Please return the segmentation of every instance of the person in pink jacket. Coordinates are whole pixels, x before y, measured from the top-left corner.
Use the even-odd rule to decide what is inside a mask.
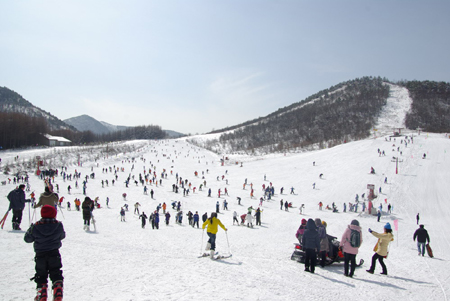
[[[363,241],[362,237],[361,228],[359,224],[358,220],[352,220],[350,226],[349,224],[344,233],[340,242],[340,247],[344,254],[344,275],[347,277],[353,277],[356,266],[356,255],[358,254],[358,250]],[[349,271],[349,262],[350,264],[350,274]]]

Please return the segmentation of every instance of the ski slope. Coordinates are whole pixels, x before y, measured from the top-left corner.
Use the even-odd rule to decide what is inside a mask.
[[[404,133],[414,138],[406,147],[403,139],[385,136],[340,145],[332,148],[298,154],[276,154],[254,157],[230,155],[224,166],[220,165],[220,156],[192,145],[182,139],[159,141],[133,141],[114,145],[128,150],[113,156],[106,155],[105,146],[93,148],[73,147],[1,152],[1,171],[8,164],[30,160],[38,154],[59,169],[61,165],[67,166],[67,173],[81,172],[82,178],[94,171],[97,177],[87,182],[87,195],[93,199],[98,196],[103,208],[95,210],[96,230],[84,231],[81,212],[75,211],[73,201],[76,197],[83,199],[81,180],[77,190],[74,181],[65,181],[57,176],[54,183],[59,185],[59,195],[66,198],[57,218],[63,222],[67,236],[61,249],[64,275],[64,300],[71,300],[298,300],[302,299],[319,300],[360,300],[448,300],[450,292],[449,252],[450,244],[448,201],[450,197],[446,185],[450,177],[449,138],[446,134]],[[305,273],[303,265],[290,259],[301,218],[318,218],[328,222],[327,233],[340,238],[351,220],[358,219],[363,229],[363,241],[357,259],[365,259],[364,265],[356,270],[354,278],[343,277],[343,263],[317,268],[315,274]],[[0,300],[31,300],[35,294],[35,283],[28,280],[34,275],[33,247],[22,240],[29,223],[29,211],[25,207],[21,231],[11,231],[11,214],[0,232],[3,276],[0,280]],[[224,255],[232,253],[233,257],[217,261],[199,257],[205,247],[207,236],[204,231],[188,226],[186,214],[189,210],[201,214],[214,212],[217,200],[221,205],[225,198],[228,202],[228,211],[221,210],[219,218],[228,229],[227,234],[219,228],[216,251]],[[389,275],[384,277],[378,264],[374,275],[367,273],[376,240],[366,229],[382,232],[385,222],[400,221],[386,263]],[[374,205],[383,204],[383,214],[379,224],[374,216],[351,212],[342,213],[343,203],[354,202],[356,194],[368,193],[367,184],[374,184],[377,197]],[[256,208],[263,193],[262,184],[275,186],[275,199],[263,203],[262,225],[249,228],[231,224],[233,211],[243,215],[249,206]],[[154,231],[149,223],[143,230],[137,215],[133,214],[133,205],[138,201],[147,215],[165,201],[172,216],[168,227],[161,216],[160,229]],[[168,175],[161,185],[146,185],[155,192],[154,199],[143,193],[143,186],[132,183],[126,188],[124,182],[129,174],[136,176],[153,165],[158,177],[165,168]],[[430,236],[435,258],[418,256],[412,233],[418,228],[415,217],[418,212]],[[177,195],[172,190],[176,173],[197,187],[196,192],[183,197],[182,189]],[[0,213],[6,212],[9,206],[6,196],[15,186],[12,182],[0,187]],[[169,206],[172,200],[181,201],[184,216],[182,226],[174,223],[175,211]],[[33,174],[30,179],[31,188],[38,196],[44,189],[44,183]],[[102,173],[102,168],[115,166],[125,170],[118,173],[117,183],[112,187],[113,173]],[[320,200],[326,205],[337,204],[339,213],[318,209]],[[126,202],[130,206],[125,222],[120,221],[119,210]],[[294,203],[291,211],[280,210],[280,199]],[[250,187],[242,188],[245,180],[255,188],[255,199],[250,199]],[[218,198],[217,191],[226,187],[230,196]],[[398,175],[392,157],[400,157]],[[12,176],[1,173],[0,181],[8,181]],[[393,205],[392,215],[385,212],[388,203]],[[198,187],[205,179],[207,188],[199,192]],[[110,181],[109,187],[102,188],[101,179]],[[305,204],[304,214],[300,215],[298,209],[301,204]],[[72,211],[68,211],[66,201],[72,202]],[[67,193],[67,185],[72,185],[72,195]],[[295,195],[288,194],[291,187],[295,187]],[[206,197],[209,187],[212,191],[212,198]],[[237,204],[236,197],[242,197],[242,205]],[[387,156],[379,156],[378,149],[385,152]],[[106,197],[110,197],[110,205],[106,208]],[[372,166],[377,174],[369,174]],[[284,187],[284,194],[280,195],[280,187]],[[82,166],[77,165],[79,155]],[[193,176],[196,170],[200,177]]]

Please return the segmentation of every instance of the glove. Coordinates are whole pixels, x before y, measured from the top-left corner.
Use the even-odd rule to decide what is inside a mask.
[[[369,227],[368,231],[371,233],[372,233],[372,231]]]

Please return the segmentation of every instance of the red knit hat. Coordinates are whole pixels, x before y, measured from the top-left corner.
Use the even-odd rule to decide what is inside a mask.
[[[48,205],[44,205],[41,210],[41,214],[42,218],[55,218],[57,214],[57,212],[54,206]]]

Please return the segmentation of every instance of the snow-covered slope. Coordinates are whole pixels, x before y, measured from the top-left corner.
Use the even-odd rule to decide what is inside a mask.
[[[328,149],[308,153],[257,157],[231,156],[222,167],[218,156],[181,140],[150,142],[137,141],[107,146],[123,152],[116,155],[106,155],[106,146],[95,148],[64,148],[1,153],[2,167],[33,158],[38,155],[57,166],[64,164],[69,174],[79,170],[83,177],[95,171],[96,178],[87,182],[87,196],[98,197],[103,208],[94,211],[98,230],[85,233],[80,212],[67,210],[67,202],[83,197],[81,188],[73,189],[71,196],[67,192],[67,185],[75,186],[75,182],[56,177],[55,181],[64,197],[63,210],[57,216],[64,224],[67,234],[61,250],[65,280],[65,300],[190,300],[194,299],[237,300],[334,300],[338,299],[357,300],[447,300],[450,290],[448,265],[450,244],[448,200],[450,196],[446,185],[450,175],[450,159],[446,155],[450,140],[446,134],[408,133],[414,140],[406,145],[403,138],[382,137],[344,144]],[[316,274],[306,273],[302,264],[290,260],[296,231],[302,218],[317,218],[327,221],[328,233],[340,238],[351,219],[358,219],[363,229],[363,243],[357,258],[365,260],[365,264],[356,270],[354,278],[344,277],[342,263],[316,269]],[[30,300],[34,294],[34,284],[28,280],[34,275],[33,248],[23,242],[24,231],[11,231],[10,215],[4,229],[0,231],[3,276],[0,280],[0,300]],[[186,213],[190,210],[201,214],[214,211],[216,202],[227,199],[229,211],[221,210],[219,217],[228,229],[227,234],[220,229],[217,236],[217,249],[220,254],[234,254],[231,258],[219,261],[196,257],[204,250],[207,237],[203,231],[187,225]],[[374,275],[367,273],[376,239],[367,232],[368,228],[381,232],[385,223],[398,220],[399,227],[386,262],[389,276],[382,276],[379,264]],[[377,192],[376,206],[383,203],[383,215],[379,223],[374,216],[351,212],[342,213],[343,203],[354,202],[355,195],[367,194],[367,184],[374,184]],[[263,203],[262,225],[251,228],[232,225],[232,213],[244,214],[249,206],[257,207],[262,194],[262,184],[275,186],[275,199]],[[161,221],[159,230],[152,230],[150,225],[143,229],[132,208],[137,201],[147,215],[161,203],[166,202],[172,215],[169,227]],[[430,235],[435,258],[418,256],[412,237],[417,226],[415,217],[418,212]],[[165,168],[167,175],[160,186],[146,185],[155,192],[154,199],[143,193],[143,186],[132,184],[127,189],[123,183],[129,175],[137,177],[150,168],[155,171],[158,179]],[[176,181],[176,173],[197,189],[185,197],[172,191],[172,186]],[[181,201],[184,215],[182,226],[174,224],[174,211],[170,207],[171,201]],[[0,187],[3,200],[0,204],[0,212],[7,212],[6,194],[16,186],[11,183]],[[125,170],[119,172],[116,184],[112,186],[113,173],[104,173],[101,169],[114,166]],[[43,192],[43,182],[33,175],[30,180],[32,191]],[[320,211],[317,204],[321,201],[327,206],[335,202],[340,212]],[[126,202],[130,207],[126,222],[120,222],[119,210]],[[280,209],[280,199],[293,203],[294,208],[288,212]],[[250,186],[243,188],[245,179],[255,190],[255,198],[250,199]],[[22,229],[27,229],[29,216],[25,208]],[[217,192],[226,188],[229,194],[218,199]],[[398,175],[392,157],[400,158]],[[307,210],[301,216],[297,208],[304,203]],[[393,205],[392,215],[385,212],[388,203]],[[199,192],[199,184],[206,180],[206,188]],[[107,179],[110,184],[102,189],[101,181]],[[1,174],[0,180],[4,181],[13,177]],[[295,195],[288,194],[291,187],[295,187]],[[110,206],[106,207],[105,198],[110,197]],[[242,197],[242,205],[237,204],[236,197]],[[376,169],[375,175],[369,173],[372,166]],[[213,197],[206,197],[209,187]],[[82,166],[76,164],[79,154]],[[385,152],[386,156],[380,156],[378,150]],[[121,197],[127,192],[126,201]]]

